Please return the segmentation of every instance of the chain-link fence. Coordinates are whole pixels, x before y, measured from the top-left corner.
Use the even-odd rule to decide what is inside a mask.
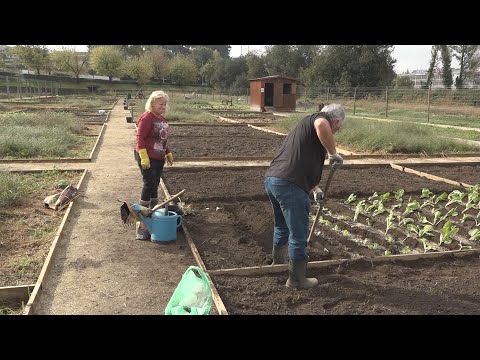
[[[480,89],[431,89],[420,89],[385,87],[356,87],[352,88],[330,87],[309,88],[302,86],[297,86],[297,110],[307,110],[321,103],[326,104],[336,102],[345,106],[352,115],[372,115],[390,118],[405,116],[405,109],[413,113],[408,116],[423,117],[427,120],[436,113],[472,116],[480,116]]]

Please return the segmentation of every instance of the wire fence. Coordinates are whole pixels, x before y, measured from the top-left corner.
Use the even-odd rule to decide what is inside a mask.
[[[351,114],[363,116],[370,115],[389,117],[401,116],[406,110],[416,112],[416,117],[422,117],[430,120],[431,116],[437,113],[471,116],[480,116],[480,89],[475,88],[461,89],[429,88],[425,89],[386,87],[307,87],[297,83],[296,90],[296,109],[300,111],[318,110],[319,104],[326,104],[335,102],[343,104]],[[108,87],[98,83],[87,82],[78,84],[72,78],[70,83],[51,80],[44,76],[40,77],[22,75],[18,76],[12,76],[0,75],[0,102],[25,100],[42,97],[50,97],[74,95],[107,94],[119,97],[129,94],[133,98],[143,98],[148,97],[150,90],[163,88],[162,84],[149,84],[148,89],[137,84],[108,83]],[[167,91],[171,96],[211,101],[218,101],[228,104],[250,104],[250,88],[237,88],[226,91],[220,91],[204,86],[183,86],[174,87],[170,85]]]

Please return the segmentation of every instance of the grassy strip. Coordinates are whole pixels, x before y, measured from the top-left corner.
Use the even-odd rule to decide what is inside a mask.
[[[73,157],[75,153],[72,149],[79,145],[81,141],[78,136],[82,131],[85,125],[72,114],[61,112],[29,113],[19,112],[21,113],[10,113],[0,114],[0,126],[3,130],[0,134],[0,157],[5,158]]]
[[[467,131],[427,126],[412,123],[388,122],[359,118],[348,118],[347,114],[347,120],[343,127],[335,136],[339,146],[348,148],[354,151],[386,153],[424,153],[428,154],[439,153],[452,153],[473,152],[478,151],[478,147],[464,143],[453,138],[476,140],[480,140],[480,133],[473,131]],[[296,113],[282,119],[276,127],[280,131],[287,132],[297,124],[305,115]]]

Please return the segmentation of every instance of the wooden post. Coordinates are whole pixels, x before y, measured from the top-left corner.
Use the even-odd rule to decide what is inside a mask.
[[[22,99],[21,85],[20,78],[17,78],[17,92],[19,95],[20,99]]]
[[[386,86],[386,102],[385,117],[388,118],[388,86]]]
[[[307,89],[305,85],[305,89],[304,94],[305,100],[304,105],[305,103],[304,107],[304,111],[306,111],[307,103]]]
[[[354,90],[354,102],[353,109],[353,113],[355,116],[356,108],[356,97],[357,87],[355,87]]]
[[[431,85],[429,85],[428,90],[428,99],[427,116],[427,121],[429,124],[429,120],[430,106],[430,101],[431,89]]]
[[[6,76],[6,80],[7,94],[7,98],[10,99],[9,83],[9,78],[10,77]]]
[[[327,89],[327,99],[326,100],[328,105],[329,101],[329,92],[330,88],[328,86]]]

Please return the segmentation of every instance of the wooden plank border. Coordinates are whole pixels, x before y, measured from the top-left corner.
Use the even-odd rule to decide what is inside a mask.
[[[100,132],[97,137],[97,139],[92,150],[91,151],[89,157],[90,161],[92,160],[94,155],[96,151],[99,147],[99,143],[105,131],[106,124],[103,124],[102,128],[101,128]]]
[[[451,185],[466,187],[473,187],[473,185],[448,179],[427,173],[419,171],[406,167],[392,163],[390,163],[390,166],[394,169],[408,173],[414,174],[418,176],[427,178],[436,181],[444,182]]]
[[[198,266],[204,271],[207,276],[209,280],[212,291],[212,295],[213,301],[220,316],[221,315],[229,315],[222,300],[211,278],[207,269],[191,237],[187,228],[183,222],[182,224],[182,228],[184,232],[186,238]],[[167,198],[171,197],[162,178],[160,184]]]
[[[413,260],[447,257],[453,256],[456,257],[469,256],[473,254],[480,254],[480,249],[472,249],[470,250],[457,250],[440,252],[436,252],[417,254],[403,254],[386,256],[370,257],[360,257],[353,259],[343,259],[308,262],[307,267],[309,269],[316,269],[363,261],[374,263],[388,263],[415,261]],[[288,270],[288,264],[281,264],[277,265],[272,265],[251,267],[224,269],[210,270],[211,276],[220,275],[243,276],[270,274],[285,272]]]

